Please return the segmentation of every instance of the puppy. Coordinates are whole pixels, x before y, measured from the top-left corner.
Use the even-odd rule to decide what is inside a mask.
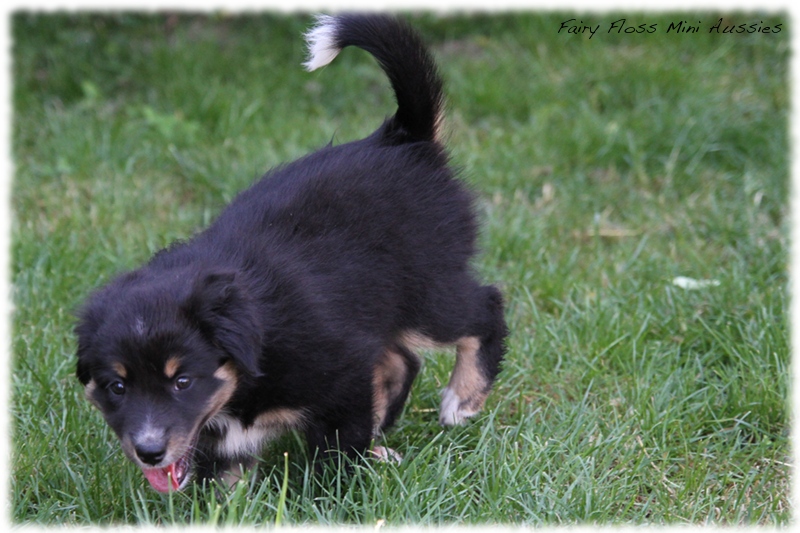
[[[338,146],[331,145],[271,171],[232,202],[211,226],[190,240],[170,245],[137,270],[122,274],[91,295],[77,316],[77,375],[88,397],[118,436],[126,456],[140,467],[153,488],[162,492],[184,488],[192,479],[236,479],[240,467],[252,465],[264,442],[289,429],[302,431],[312,452],[323,458],[337,450],[354,457],[369,451],[372,439],[390,426],[401,411],[421,363],[414,350],[420,347],[456,345],[456,361],[449,383],[443,392],[439,423],[457,425],[480,410],[500,368],[507,333],[500,291],[477,281],[468,263],[476,251],[477,224],[471,195],[455,177],[440,139],[442,84],[433,60],[417,34],[406,24],[386,15],[348,14],[321,18],[307,36],[310,48],[309,71],[327,64],[347,45],[372,53],[388,77],[397,100],[397,111],[367,138]]]

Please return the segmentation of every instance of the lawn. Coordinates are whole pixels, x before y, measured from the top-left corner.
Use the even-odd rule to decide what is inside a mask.
[[[167,497],[152,491],[87,401],[74,374],[73,311],[93,287],[207,225],[230,199],[269,168],[328,143],[353,140],[371,132],[395,108],[384,75],[365,53],[347,49],[330,67],[310,74],[301,69],[308,16],[248,15],[33,13],[13,14],[13,204],[11,266],[13,286],[10,513],[15,524],[356,524],[389,526],[467,524],[788,524],[790,517],[788,266],[789,208],[789,18],[766,13],[532,13],[410,16],[433,47],[446,82],[448,145],[476,195],[484,224],[476,270],[504,290],[511,333],[506,364],[484,412],[464,427],[444,430],[437,423],[438,398],[453,362],[450,352],[428,352],[408,405],[386,442],[406,457],[401,465],[365,462],[348,475],[332,465],[315,477],[299,435],[290,434],[268,445],[258,467],[230,492],[195,486]],[[721,28],[754,24],[780,33],[708,33],[723,18]],[[596,34],[558,32],[563,21],[600,27]],[[700,26],[697,33],[665,31],[676,20]],[[657,30],[651,33],[605,31],[623,17],[627,28]],[[673,283],[679,275],[697,281],[692,287]]]

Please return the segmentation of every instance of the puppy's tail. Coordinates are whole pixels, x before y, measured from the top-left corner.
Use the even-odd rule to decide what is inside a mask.
[[[378,14],[343,14],[335,16],[318,16],[316,25],[306,35],[309,51],[309,59],[303,64],[310,72],[331,62],[342,49],[348,46],[355,46],[368,52],[375,57],[390,80],[398,105],[397,113],[387,121],[382,131],[385,138],[394,142],[436,141],[439,133],[443,103],[442,82],[433,59],[420,37],[409,25],[391,16]]]

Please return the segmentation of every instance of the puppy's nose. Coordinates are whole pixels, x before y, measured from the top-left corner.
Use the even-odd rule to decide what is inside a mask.
[[[160,462],[166,456],[166,449],[164,445],[160,443],[143,443],[135,446],[135,451],[139,459],[145,463],[154,466]]]

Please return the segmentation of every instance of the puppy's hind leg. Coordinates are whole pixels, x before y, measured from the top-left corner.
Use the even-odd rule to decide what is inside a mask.
[[[492,286],[484,286],[475,291],[476,303],[476,312],[468,329],[468,334],[456,340],[457,354],[456,363],[448,384],[442,394],[442,402],[439,420],[442,425],[451,426],[460,424],[481,410],[497,375],[505,352],[504,340],[508,333],[503,314],[503,300],[499,290]]]

